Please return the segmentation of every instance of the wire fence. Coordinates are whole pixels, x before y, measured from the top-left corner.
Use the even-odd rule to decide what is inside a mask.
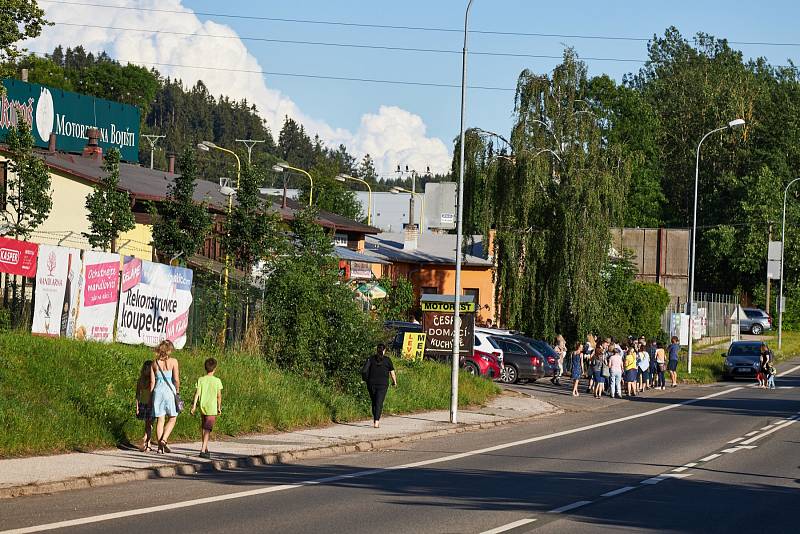
[[[698,318],[697,322],[701,337],[717,338],[730,337],[732,318],[737,311],[738,301],[736,295],[730,295],[710,293],[695,293],[694,302]],[[675,321],[675,315],[685,314],[687,310],[687,300],[679,298],[671,303],[662,315],[661,322],[663,331],[668,333],[672,331],[672,327]],[[737,321],[734,317],[733,322]]]

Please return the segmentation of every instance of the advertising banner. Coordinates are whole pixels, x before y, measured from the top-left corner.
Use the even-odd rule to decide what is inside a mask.
[[[5,237],[0,237],[0,272],[33,278],[36,273],[37,254],[39,246],[35,243],[31,243]]]
[[[421,361],[424,355],[426,339],[426,333],[414,333],[408,332],[404,334],[401,356],[404,359],[414,361]]]
[[[122,289],[119,299],[119,312],[117,320],[117,341],[128,344],[144,344],[155,348],[164,338],[172,341],[176,348],[181,349],[185,345],[189,313],[193,298],[191,291],[193,274],[192,270],[144,261],[126,256],[122,277]]]
[[[3,79],[2,83],[6,93],[0,96],[0,141],[4,140],[9,128],[17,126],[18,118],[22,117],[31,126],[36,146],[47,147],[51,133],[56,133],[56,150],[80,153],[87,144],[86,128],[97,127],[100,132],[99,145],[106,151],[113,147],[119,149],[123,161],[138,161],[140,115],[138,107],[13,79]]]
[[[83,261],[83,274],[80,281],[79,294],[80,304],[73,334],[76,339],[106,342],[112,342],[115,316],[118,297],[119,277],[119,266],[120,262],[118,254],[92,251],[85,251]]]
[[[81,256],[81,250],[77,249],[70,249],[69,262],[65,293],[65,305],[66,315],[62,314],[60,329],[60,337],[74,338],[75,326],[79,309],[80,295],[82,288],[83,264]]]
[[[70,265],[74,256],[79,263],[80,250],[48,245],[40,245],[36,275],[35,300],[35,306],[31,333],[57,337],[66,332],[71,307],[70,300],[71,292]]]

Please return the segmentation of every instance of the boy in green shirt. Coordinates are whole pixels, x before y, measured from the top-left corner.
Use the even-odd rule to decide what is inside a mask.
[[[217,365],[217,361],[213,358],[208,358],[204,364],[206,375],[198,379],[196,386],[196,390],[191,411],[191,415],[195,414],[198,401],[200,402],[202,441],[200,457],[210,460],[210,454],[208,450],[208,445],[211,433],[217,417],[221,412],[221,391],[223,387],[221,380],[214,376]]]

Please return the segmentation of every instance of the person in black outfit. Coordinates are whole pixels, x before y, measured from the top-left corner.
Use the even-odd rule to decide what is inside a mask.
[[[386,349],[385,344],[378,344],[376,353],[369,358],[362,369],[362,375],[367,384],[372,406],[373,422],[374,428],[379,428],[381,415],[385,398],[389,384],[390,377],[393,385],[397,387],[397,380],[392,361],[385,355]]]

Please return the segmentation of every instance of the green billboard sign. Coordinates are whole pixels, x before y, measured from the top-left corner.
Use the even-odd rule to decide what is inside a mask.
[[[30,124],[37,146],[47,147],[51,132],[56,134],[56,149],[64,152],[81,153],[87,142],[86,129],[96,127],[100,132],[100,146],[106,151],[113,147],[120,150],[122,161],[138,161],[140,113],[138,107],[12,79],[3,79],[2,84],[5,90],[0,103],[0,141],[4,141],[10,127],[16,125],[20,115]]]

